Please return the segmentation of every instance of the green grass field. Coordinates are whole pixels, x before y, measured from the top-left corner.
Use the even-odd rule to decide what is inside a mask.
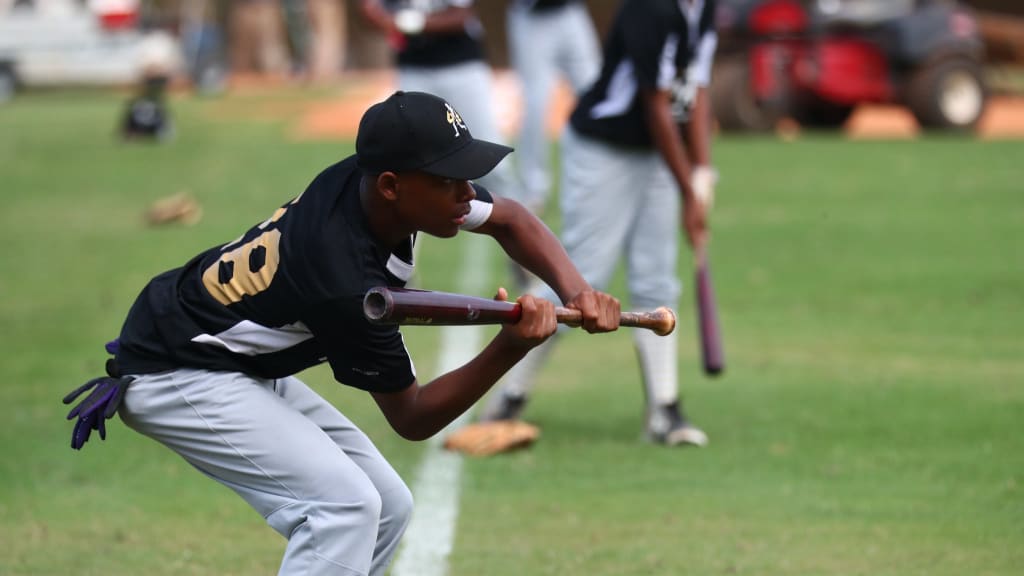
[[[498,458],[466,461],[451,575],[505,574],[1012,575],[1024,572],[1024,175],[1024,143],[936,138],[911,142],[854,142],[823,134],[784,144],[773,139],[723,138],[716,142],[715,159],[723,176],[714,218],[712,261],[729,366],[723,378],[708,381],[699,372],[691,293],[680,304],[682,381],[689,412],[712,438],[706,450],[667,450],[642,441],[642,396],[629,333],[566,336],[546,369],[526,416],[544,429],[534,449]],[[233,111],[291,106],[304,95],[286,92],[221,100],[176,100],[179,137],[167,146],[125,145],[112,138],[122,99],[103,94],[37,94],[0,108],[0,240],[5,248],[0,264],[0,404],[8,413],[0,430],[0,575],[274,574],[285,542],[234,494],[201,476],[172,454],[114,422],[106,443],[93,439],[80,454],[70,451],[63,393],[101,371],[104,341],[117,333],[126,310],[147,279],[267,217],[328,164],[352,152],[351,142],[291,142],[282,123],[245,121]],[[303,376],[362,426],[410,483],[424,449],[393,434],[366,394],[333,383],[328,369],[315,369]],[[153,199],[186,190],[202,201],[206,215],[196,227],[146,228],[141,213]],[[460,242],[427,242],[419,266],[423,287],[453,290]],[[405,331],[421,376],[435,373],[437,330],[415,328]],[[488,273],[496,285],[504,270],[496,257]],[[689,254],[679,265],[689,285]],[[624,296],[621,277],[610,289]]]

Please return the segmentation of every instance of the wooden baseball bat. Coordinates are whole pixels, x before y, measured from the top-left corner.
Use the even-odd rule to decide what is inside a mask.
[[[371,323],[409,325],[468,325],[516,323],[521,315],[520,305],[515,303],[459,294],[425,290],[382,287],[370,288],[364,297],[363,306],[364,314]],[[621,312],[620,326],[650,329],[658,335],[668,335],[675,329],[676,314],[667,306],[648,312]],[[577,328],[582,325],[582,315],[580,311],[563,307],[555,307],[557,322]]]
[[[696,268],[695,272],[696,300],[698,315],[703,368],[706,374],[714,376],[719,374],[725,369],[724,353],[722,345],[720,329],[717,317],[717,309],[706,252],[701,246],[696,253]]]

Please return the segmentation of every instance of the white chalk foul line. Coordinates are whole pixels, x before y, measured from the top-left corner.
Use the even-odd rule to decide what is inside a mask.
[[[412,486],[415,504],[414,512],[392,569],[393,576],[443,576],[447,573],[448,559],[452,551],[458,511],[461,482],[462,457],[456,453],[445,451],[442,447],[442,440],[448,433],[467,424],[471,416],[468,410],[442,431],[427,441],[425,455]],[[481,294],[486,287],[489,258],[489,238],[474,234],[464,234],[465,251],[459,267],[457,291],[469,294]],[[475,356],[481,346],[482,332],[481,327],[442,327],[442,340],[437,374],[443,374],[461,366]]]

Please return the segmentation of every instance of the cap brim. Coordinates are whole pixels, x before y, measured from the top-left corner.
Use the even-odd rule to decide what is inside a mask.
[[[513,149],[507,146],[487,141],[473,139],[471,143],[444,157],[419,169],[434,175],[457,180],[472,180],[482,177],[492,171]]]

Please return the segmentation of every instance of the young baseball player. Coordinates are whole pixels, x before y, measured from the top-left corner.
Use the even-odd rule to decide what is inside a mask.
[[[523,100],[523,114],[517,143],[516,166],[519,179],[523,186],[523,203],[539,214],[548,200],[551,188],[549,161],[550,156],[546,129],[552,94],[560,77],[565,77],[576,96],[589,87],[600,71],[600,44],[586,5],[580,0],[512,0],[508,7],[507,30],[510,59],[520,81]]]
[[[421,386],[397,326],[372,325],[363,317],[362,302],[366,290],[377,285],[402,286],[413,271],[412,248],[418,232],[449,239],[463,229],[490,235],[512,256],[550,284],[569,306],[583,311],[585,329],[595,332],[615,330],[619,321],[619,301],[589,288],[548,228],[517,202],[498,198],[471,181],[488,173],[511,149],[474,137],[452,104],[430,94],[398,92],[366,111],[359,126],[355,155],[328,167],[299,195],[233,241],[212,248],[150,281],[130,310],[118,340],[107,347],[116,355],[108,364],[109,376],[91,381],[65,397],[65,404],[92,390],[68,415],[77,419],[71,445],[79,450],[94,430],[105,436],[105,422],[116,410],[128,426],[173,450],[204,474],[234,490],[288,541],[279,574],[384,574],[410,517],[412,501],[407,487],[365,434],[334,407],[293,375],[304,369],[327,361],[339,382],[370,392],[391,426],[403,437],[418,441],[435,434],[479,399],[512,365],[556,330],[553,304],[531,296],[521,296],[522,320],[503,327],[485,349],[465,365]]]
[[[695,247],[707,241],[705,217],[715,179],[710,156],[710,106],[706,90],[717,40],[713,25],[715,0],[624,0],[604,44],[604,60],[600,77],[578,102],[563,138],[561,204],[563,219],[562,240],[573,262],[591,285],[599,288],[607,285],[620,255],[625,256],[631,305],[637,309],[652,309],[663,304],[675,309],[681,289],[677,273],[677,236],[680,219],[688,241]],[[665,338],[637,330],[634,334],[647,400],[646,432],[653,441],[669,445],[706,445],[706,434],[686,420],[678,398],[677,332]],[[494,394],[485,411],[485,419],[516,419],[522,410],[536,374],[554,341],[550,339],[510,372],[499,393]],[[550,300],[556,296],[548,288],[534,292]]]

